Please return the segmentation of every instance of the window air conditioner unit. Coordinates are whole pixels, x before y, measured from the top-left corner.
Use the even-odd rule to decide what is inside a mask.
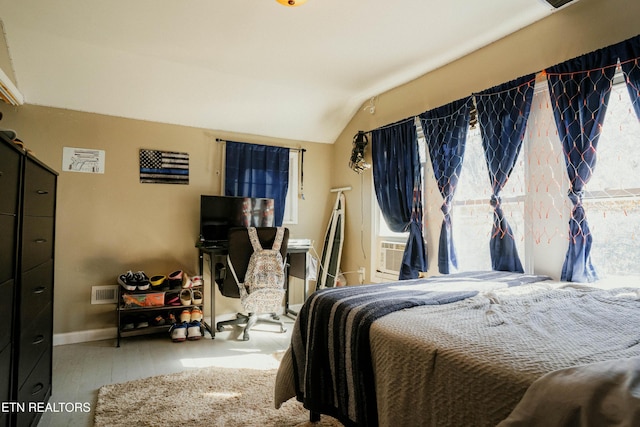
[[[399,274],[400,268],[402,263],[402,259],[406,244],[402,243],[387,241],[380,241],[379,247],[378,270],[384,273]]]
[[[24,101],[24,97],[23,96],[11,80],[5,73],[1,68],[0,71],[0,99],[5,102],[13,106],[23,105]]]

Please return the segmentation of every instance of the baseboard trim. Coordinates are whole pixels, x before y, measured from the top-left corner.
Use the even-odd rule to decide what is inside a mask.
[[[53,335],[53,346],[79,343],[112,339],[117,339],[117,327],[109,327],[111,328],[96,329],[90,330],[56,334]],[[209,324],[211,318],[206,316],[203,320]],[[214,329],[215,325],[213,325]]]
[[[97,329],[65,333],[57,334],[53,334],[53,346],[80,343],[84,342],[97,341],[109,339],[117,339],[117,327],[109,327],[111,328]]]

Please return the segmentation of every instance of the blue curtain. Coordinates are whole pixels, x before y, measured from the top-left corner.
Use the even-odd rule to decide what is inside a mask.
[[[281,226],[284,218],[284,207],[288,188],[289,166],[289,148],[259,145],[227,141],[226,146],[225,179],[225,195],[230,196],[253,197],[265,197],[274,199],[275,210],[274,219],[276,226]]]
[[[384,218],[390,229],[395,232],[409,232],[409,236],[403,256],[402,264],[399,276],[400,280],[417,278],[419,272],[427,271],[427,256],[422,227],[422,189],[421,168],[414,120],[410,119],[372,131],[372,155],[374,186],[378,203]]]
[[[501,271],[524,272],[517,250],[513,232],[504,215],[501,205],[500,192],[505,185],[514,167],[520,151],[525,133],[526,125],[530,110],[535,82],[535,74],[531,74],[481,92],[475,96],[483,147],[492,190],[491,203],[494,209],[492,232],[490,242],[490,251],[493,270]]]
[[[562,271],[561,280],[577,282],[592,282],[598,279],[597,272],[592,264],[590,255],[592,242],[592,236],[582,203],[584,188],[592,176],[597,161],[597,145],[611,90],[617,56],[613,49],[601,49],[554,66],[546,70],[547,78],[554,116],[564,153],[570,188],[568,194],[573,206],[569,223],[569,245]]]
[[[448,274],[457,269],[457,257],[452,237],[451,205],[454,197],[463,160],[467,133],[469,125],[472,98],[468,97],[429,111],[422,113],[420,117],[432,164],[439,190],[444,200],[441,209],[444,215],[439,241],[438,263],[439,273]]]
[[[613,46],[618,55],[623,72],[625,76],[625,80],[636,115],[640,120],[640,35]]]

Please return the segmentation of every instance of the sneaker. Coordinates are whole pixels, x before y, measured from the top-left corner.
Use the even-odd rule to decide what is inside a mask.
[[[174,325],[176,322],[176,318],[174,314],[173,313],[169,313],[167,320],[168,323],[172,325]]]
[[[166,276],[162,275],[153,275],[149,280],[152,289],[157,290],[159,290],[163,288],[167,279],[166,280]]]
[[[180,322],[187,323],[188,323],[192,320],[191,317],[191,312],[190,310],[185,308],[181,313],[180,316]]]
[[[187,337],[188,340],[197,340],[201,339],[203,335],[202,330],[201,323],[198,321],[192,321],[192,322],[188,324]]]
[[[147,318],[146,317],[140,316],[140,317],[136,319],[135,328],[138,329],[149,327],[149,323]]]
[[[169,331],[171,335],[172,342],[184,342],[187,338],[187,331],[188,323],[177,323],[172,325]]]
[[[130,271],[126,272],[128,273],[122,274],[118,277],[118,283],[125,289],[129,291],[133,291],[136,290],[137,286],[135,282],[135,278],[133,273]]]
[[[132,318],[128,317],[124,317],[126,318],[123,318],[123,324],[122,322],[121,330],[125,331],[132,330],[136,327],[135,326]]]
[[[152,324],[155,326],[161,326],[165,325],[166,321],[166,319],[160,314],[159,314],[152,320]]]
[[[191,310],[190,315],[190,319],[192,322],[195,321],[199,321],[199,322],[203,320],[203,314],[202,310],[198,307],[195,307]]]
[[[150,286],[150,281],[148,277],[142,270],[134,274],[134,279],[138,290],[148,290]]]
[[[194,305],[198,305],[202,304],[203,298],[203,296],[202,291],[198,290],[193,290],[192,293],[192,302]]]
[[[166,292],[165,295],[165,305],[170,306],[179,306],[181,305],[179,293],[175,292]]]
[[[202,276],[193,276],[191,279],[193,288],[194,287],[200,287],[204,284]]]
[[[183,273],[182,280],[182,285],[181,285],[183,289],[188,289],[192,288],[193,284],[191,279],[190,278],[187,273]]]
[[[168,276],[168,281],[171,289],[180,289],[182,285],[183,281],[183,271],[181,270],[177,270],[173,272]]]
[[[192,293],[190,289],[185,289],[180,292],[180,301],[183,306],[188,306],[192,305]]]

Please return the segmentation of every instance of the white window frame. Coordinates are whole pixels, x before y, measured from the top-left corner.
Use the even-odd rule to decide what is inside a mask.
[[[289,177],[288,188],[285,203],[283,224],[298,224],[298,213],[299,181],[299,150],[289,150]]]

